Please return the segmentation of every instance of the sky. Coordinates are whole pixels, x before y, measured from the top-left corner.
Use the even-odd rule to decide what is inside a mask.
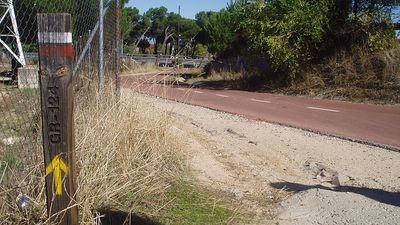
[[[223,8],[225,8],[230,0],[130,0],[127,6],[139,8],[141,15],[145,12],[150,8],[165,6],[170,12],[174,12],[178,13],[178,6],[181,5],[181,15],[186,18],[194,19],[196,14],[201,11],[218,11]]]

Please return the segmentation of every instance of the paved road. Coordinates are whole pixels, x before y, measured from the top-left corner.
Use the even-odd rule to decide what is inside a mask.
[[[191,104],[240,115],[248,118],[270,122],[303,129],[380,146],[392,149],[400,150],[400,107],[395,107],[360,104],[336,101],[320,100],[301,97],[284,96],[264,93],[258,93],[234,90],[217,90],[202,88],[192,88],[186,85],[173,85],[166,83],[163,75],[156,75],[136,76],[127,76],[122,79],[125,88],[130,88],[139,92]]]

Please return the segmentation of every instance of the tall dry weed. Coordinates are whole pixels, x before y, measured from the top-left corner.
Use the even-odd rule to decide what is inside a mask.
[[[298,94],[361,102],[370,102],[387,104],[396,104],[400,103],[400,43],[396,43],[392,48],[376,52],[372,52],[365,48],[360,47],[349,50],[342,50],[325,59],[321,63],[311,66],[303,75],[303,79],[296,82],[283,91],[292,94]]]
[[[143,65],[139,63],[134,60],[126,59],[125,58],[122,62],[122,69],[123,69],[125,73],[135,73],[133,74],[140,73],[144,73],[158,71],[160,70],[160,67],[159,67],[154,64],[149,63]]]
[[[130,96],[115,98],[111,87],[106,88],[101,94],[88,84],[83,84],[76,93],[75,110],[76,169],[77,187],[77,205],[80,211],[80,224],[95,224],[98,209],[110,208],[132,212],[140,212],[145,208],[150,215],[157,212],[163,203],[149,201],[156,199],[160,200],[171,183],[177,180],[182,174],[183,168],[180,153],[182,145],[169,128],[170,120],[167,114],[145,104]],[[30,154],[35,155],[36,161],[20,158],[17,165],[9,166],[2,158],[0,168],[0,224],[49,224],[46,212],[42,149],[40,143],[35,143],[30,150]],[[26,209],[19,209],[16,203],[16,199],[19,194],[23,194],[30,198],[31,205]]]
[[[131,211],[143,207],[141,203],[156,196],[162,196],[166,188],[180,176],[183,168],[180,156],[181,144],[169,130],[170,121],[167,114],[143,103],[131,96],[123,96],[119,101],[111,94],[107,95],[95,93],[87,96],[87,92],[82,92],[77,97],[77,109],[75,115],[77,127],[76,132],[78,165],[80,169],[78,177],[78,191],[81,204],[82,221],[90,221],[93,217],[93,209],[108,207],[113,207]],[[87,102],[93,102],[88,106],[84,107]],[[104,93],[113,93],[111,89]],[[79,102],[79,98],[87,100]],[[158,209],[156,204],[154,210]]]

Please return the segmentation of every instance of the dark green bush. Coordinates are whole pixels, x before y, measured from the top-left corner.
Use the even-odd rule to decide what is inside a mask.
[[[350,50],[355,47],[363,46],[371,52],[384,50],[391,47],[395,41],[394,29],[391,25],[389,16],[391,1],[365,1],[305,0],[258,0],[250,1],[240,0],[218,13],[212,14],[207,20],[204,31],[207,33],[209,50],[220,58],[250,55],[268,57],[275,72],[284,75],[289,82],[297,79],[302,72],[311,65],[344,49]]]

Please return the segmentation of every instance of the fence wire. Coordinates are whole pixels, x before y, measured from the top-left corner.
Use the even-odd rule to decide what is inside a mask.
[[[17,167],[23,170],[23,161],[30,160],[34,152],[41,151],[42,141],[39,83],[38,78],[38,67],[39,69],[37,34],[38,30],[36,17],[38,13],[68,13],[72,15],[73,41],[75,53],[74,82],[77,87],[81,77],[98,83],[99,65],[99,36],[100,0],[0,0],[0,194],[5,187],[1,175],[7,167]],[[117,35],[118,29],[118,0],[104,0],[104,67],[105,79],[114,85],[118,72],[119,56]],[[7,209],[0,209],[0,219],[2,219],[2,211]],[[5,199],[0,196],[0,202]]]

